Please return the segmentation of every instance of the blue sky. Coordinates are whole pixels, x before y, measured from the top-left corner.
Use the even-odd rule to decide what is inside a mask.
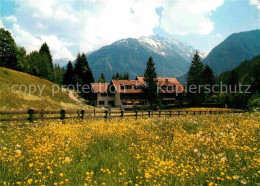
[[[34,50],[38,50],[41,44],[46,41],[50,47],[54,58],[66,58],[73,59],[78,52],[86,52],[94,50],[120,39],[130,37],[137,38],[141,36],[145,36],[157,34],[183,41],[204,52],[208,52],[232,33],[260,29],[260,0],[162,0],[60,0],[47,0],[43,1],[33,0],[0,0],[0,26],[9,30],[15,38],[17,44],[25,47],[28,53]]]

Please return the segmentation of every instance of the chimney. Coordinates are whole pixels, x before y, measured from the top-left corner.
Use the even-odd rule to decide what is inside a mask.
[[[165,82],[168,83],[168,79],[165,79]]]

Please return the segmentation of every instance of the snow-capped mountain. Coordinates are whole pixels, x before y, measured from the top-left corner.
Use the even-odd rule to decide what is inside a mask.
[[[164,38],[164,37],[157,35],[151,35],[153,36],[144,37],[140,37],[138,40],[142,45],[148,48],[156,53],[163,55],[175,55],[171,52],[173,51],[177,53],[184,58],[190,61],[196,51],[193,47],[183,42],[173,39]]]
[[[191,60],[193,56],[196,51],[192,46],[187,44],[188,43],[183,42],[173,39],[163,37],[159,35],[152,35],[150,36],[143,36],[137,39],[137,40],[141,45],[157,54],[165,56],[168,55],[175,55],[176,52],[178,54],[189,61]],[[127,44],[131,38],[127,38],[129,39],[124,39],[117,41],[112,44],[116,45],[119,45],[124,43]],[[201,58],[202,57],[204,58],[205,53],[201,53],[200,51]]]
[[[87,55],[88,61],[96,79],[99,77],[102,72],[105,74],[107,80],[110,80],[113,73],[120,72],[120,73],[129,72],[132,79],[136,76],[143,75],[146,65],[147,59],[151,56],[153,57],[157,70],[158,76],[162,76],[177,77],[182,75],[187,72],[191,62],[191,60],[196,50],[191,46],[183,42],[172,39],[165,38],[161,36],[157,35],[147,36],[149,37],[132,38],[122,39],[115,42],[110,45],[105,46]]]

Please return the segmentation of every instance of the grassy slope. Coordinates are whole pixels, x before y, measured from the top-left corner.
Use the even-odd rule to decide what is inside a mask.
[[[49,110],[55,110],[63,108],[68,109],[78,109],[82,108],[87,109],[91,107],[77,102],[73,100],[68,96],[66,92],[60,92],[52,96],[52,89],[53,83],[49,81],[35,76],[20,72],[4,68],[0,68],[0,110],[24,110],[30,108],[42,109]],[[12,90],[12,85],[20,85],[24,84],[28,88],[29,85],[34,85],[42,87],[45,86],[42,96],[39,96],[40,92],[39,89],[33,94],[29,96],[28,91],[25,94],[21,93],[14,93]],[[16,87],[15,90],[19,90]]]

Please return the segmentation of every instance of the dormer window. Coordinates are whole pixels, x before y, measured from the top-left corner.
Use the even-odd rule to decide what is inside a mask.
[[[120,87],[121,90],[131,90],[132,89],[132,85],[125,85],[121,84]]]
[[[174,90],[176,88],[173,86],[168,86],[168,90]]]
[[[164,90],[174,90],[175,87],[171,85],[167,86],[161,86],[161,89]]]
[[[141,89],[141,86],[139,85],[134,84],[134,89],[139,90],[137,89]]]
[[[169,88],[166,86],[162,86],[161,89],[163,90],[167,90]]]

